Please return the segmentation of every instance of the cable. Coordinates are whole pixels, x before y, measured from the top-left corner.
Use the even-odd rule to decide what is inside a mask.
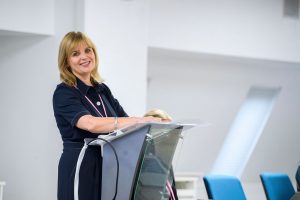
[[[117,165],[117,172],[116,179],[115,192],[114,196],[112,200],[115,200],[117,195],[118,190],[118,186],[119,172],[119,161],[118,156],[115,149],[111,143],[111,142],[108,141],[108,140],[101,138],[96,138],[87,143],[87,145],[88,145],[93,142],[97,140],[102,140],[104,141],[110,146],[114,153],[116,159]]]

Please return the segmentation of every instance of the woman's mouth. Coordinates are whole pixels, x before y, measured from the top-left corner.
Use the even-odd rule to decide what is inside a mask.
[[[80,64],[80,65],[84,67],[88,67],[90,63],[90,61],[87,61]]]

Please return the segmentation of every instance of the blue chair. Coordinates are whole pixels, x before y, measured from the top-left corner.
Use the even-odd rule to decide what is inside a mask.
[[[208,175],[203,177],[203,178],[207,193],[209,199],[218,200],[246,200],[246,197],[240,181],[237,177],[225,175]]]
[[[288,175],[284,173],[262,173],[261,172],[260,177],[265,193],[268,200],[289,200],[295,193],[295,191],[290,179]]]

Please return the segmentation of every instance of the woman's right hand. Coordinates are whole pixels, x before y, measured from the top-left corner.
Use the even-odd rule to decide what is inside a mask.
[[[160,118],[149,116],[147,117],[142,117],[141,120],[142,118],[142,123],[153,122],[162,122],[162,119]]]
[[[149,116],[145,117],[130,117],[128,118],[132,120],[129,120],[134,123],[147,123],[151,122],[149,123],[154,122],[162,122],[162,119],[160,118]]]

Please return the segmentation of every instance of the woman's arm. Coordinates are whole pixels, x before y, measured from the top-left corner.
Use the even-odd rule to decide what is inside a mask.
[[[91,115],[85,115],[81,117],[80,117],[77,123],[76,122],[76,127],[90,132],[99,134],[100,133],[106,133],[114,131],[116,129],[124,128],[125,127],[138,123],[157,122],[161,122],[161,118],[151,117],[122,117],[118,118],[112,117],[95,117]]]

